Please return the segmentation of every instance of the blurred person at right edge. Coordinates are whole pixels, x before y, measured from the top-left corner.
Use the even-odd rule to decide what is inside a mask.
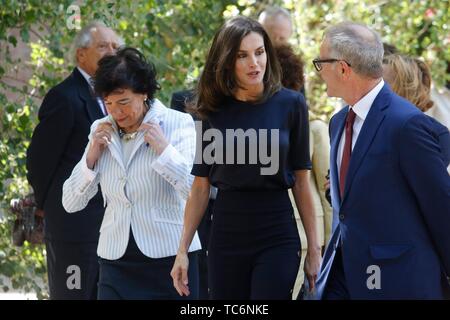
[[[446,61],[447,67],[446,73],[447,77],[446,85],[443,87],[436,87],[432,81],[430,93],[431,98],[434,103],[432,107],[424,113],[430,116],[437,120],[444,125],[450,130],[450,61],[448,60]],[[447,168],[448,173],[450,174],[450,165]]]
[[[418,108],[425,113],[433,107],[434,103],[431,99],[430,95],[431,83],[431,75],[428,66],[420,59],[398,54],[385,55],[383,62],[383,78],[391,87],[394,92],[410,101]],[[448,129],[442,124],[430,116],[435,127],[441,148],[441,151],[444,163],[449,171],[450,153],[450,135]]]
[[[436,87],[431,78],[427,83],[423,82],[428,88],[429,94],[433,103],[427,110],[421,110],[431,117],[437,120],[444,125],[450,130],[450,62],[449,60],[446,61],[447,71],[446,73],[447,77],[446,83],[444,87]],[[397,48],[391,44],[387,43],[383,43],[384,51],[384,55],[385,59],[388,55],[395,54],[401,54]],[[427,66],[425,72],[427,75],[431,74]],[[450,34],[447,39],[447,41],[450,42]]]
[[[431,98],[434,102],[434,104],[426,113],[434,118],[446,126],[450,131],[450,61],[446,60],[447,68],[447,79],[445,87],[437,87],[432,83],[431,90]]]
[[[328,127],[326,123],[318,118],[314,113],[310,111],[309,132],[309,143],[312,166],[310,177],[311,190],[316,217],[318,232],[319,244],[323,251],[331,236],[332,216],[331,207],[326,198],[325,193],[325,185],[327,173],[329,166],[329,159],[330,153]],[[300,55],[295,53],[292,47],[287,44],[282,44],[275,47],[276,54],[281,67],[282,75],[282,85],[286,88],[297,91],[304,87],[304,75],[303,68],[304,64]],[[299,272],[293,296],[296,298],[298,287],[304,281],[303,272]],[[301,223],[297,223],[302,243],[306,243],[306,235]],[[306,253],[306,246],[301,249],[305,252],[301,255],[304,257]],[[296,217],[299,222],[299,213],[295,210]],[[290,192],[291,201],[294,201],[292,192]]]

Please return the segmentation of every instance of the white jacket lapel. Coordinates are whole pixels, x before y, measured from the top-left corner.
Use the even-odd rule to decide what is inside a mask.
[[[125,170],[125,166],[123,160],[122,150],[120,138],[118,132],[118,128],[116,123],[113,119],[111,115],[107,115],[109,116],[104,120],[111,123],[114,129],[111,138],[111,142],[108,146],[108,148],[113,158],[118,162],[121,167]]]
[[[164,129],[163,120],[166,113],[166,108],[158,99],[154,99],[154,100],[149,110],[143,119],[143,123],[158,123],[161,127],[164,133]],[[139,132],[136,138],[136,141],[130,156],[126,165],[127,169],[137,151],[145,141],[143,132]]]

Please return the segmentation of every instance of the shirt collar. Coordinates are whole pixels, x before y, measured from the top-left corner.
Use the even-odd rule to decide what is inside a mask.
[[[92,78],[88,73],[81,68],[82,67],[77,66],[78,71],[79,71],[91,87],[91,88],[93,87],[92,84],[91,80]]]
[[[384,80],[382,79],[378,84],[361,99],[351,107],[352,109],[356,114],[356,115],[364,121],[376,97],[383,87],[384,85]]]

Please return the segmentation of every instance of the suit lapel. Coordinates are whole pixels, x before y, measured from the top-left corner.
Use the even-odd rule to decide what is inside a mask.
[[[123,160],[123,156],[121,143],[117,127],[115,123],[116,122],[112,120],[113,126],[115,126],[115,129],[112,136],[111,143],[108,147],[113,157],[125,171],[125,165]]]
[[[344,201],[349,190],[356,173],[369,149],[384,118],[385,117],[384,110],[388,105],[390,101],[390,95],[391,91],[385,84],[384,86],[374,101],[366,118],[360,132],[351,156],[345,185],[344,198],[342,201]]]
[[[99,124],[107,122],[111,123],[114,129],[111,136],[111,142],[108,146],[108,150],[109,150],[112,156],[125,171],[125,166],[123,162],[122,149],[120,138],[118,132],[118,128],[116,124],[111,115],[109,115],[98,122],[93,130],[97,128]]]
[[[92,123],[96,120],[104,117],[99,105],[93,92],[90,86],[80,72],[75,68],[72,74],[73,76],[79,84],[77,87],[79,88],[78,90],[80,98],[85,102],[84,106],[85,106],[87,114],[91,123]]]
[[[164,133],[167,134],[164,129],[163,121],[165,117],[167,110],[165,106],[157,99],[154,99],[151,104],[150,108],[143,120],[143,123],[148,123],[153,122],[158,123],[161,127]],[[145,143],[144,134],[143,132],[139,132],[136,138],[136,141],[127,163],[125,164],[127,169],[137,151],[141,146],[141,145]]]
[[[349,109],[347,105],[346,107],[336,114],[333,121],[334,123],[331,141],[331,148],[330,152],[331,156],[330,169],[330,181],[334,182],[330,185],[333,190],[333,194],[337,196],[340,201],[339,180],[337,164],[338,149],[341,138],[345,125],[346,115]]]
[[[126,168],[128,168],[131,162],[137,151],[141,146],[144,142],[145,144],[144,136],[143,132],[138,132],[133,149],[130,155],[126,164],[125,163]]]

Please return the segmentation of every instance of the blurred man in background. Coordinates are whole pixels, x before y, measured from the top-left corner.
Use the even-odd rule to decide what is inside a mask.
[[[96,252],[100,226],[104,212],[104,204],[100,190],[85,209],[76,214],[67,214],[62,205],[62,187],[64,182],[70,175],[75,165],[81,158],[87,143],[91,125],[94,121],[107,115],[103,101],[93,95],[91,79],[97,69],[97,63],[103,56],[114,54],[122,42],[115,32],[100,22],[92,22],[80,30],[74,42],[76,66],[68,77],[49,91],[43,101],[38,114],[39,123],[35,129],[27,154],[28,181],[33,188],[38,209],[44,212],[45,236],[50,299],[97,299],[98,261]]]

